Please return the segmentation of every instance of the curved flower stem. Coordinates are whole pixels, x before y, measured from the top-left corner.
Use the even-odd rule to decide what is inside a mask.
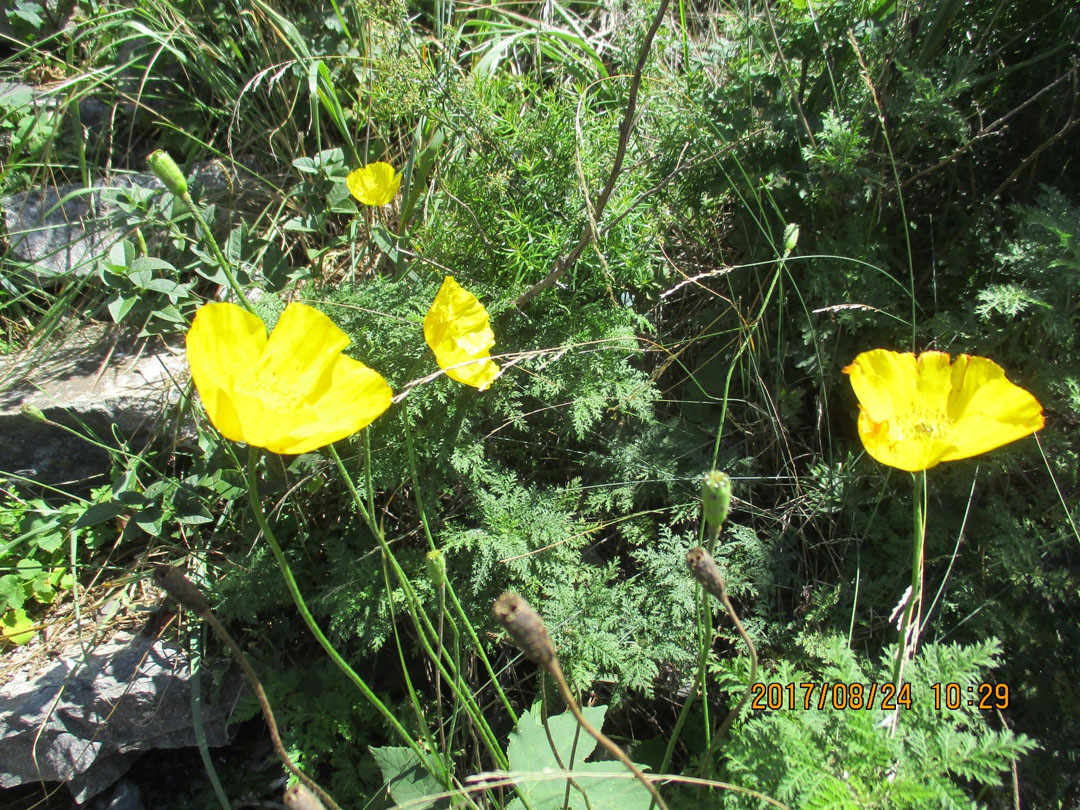
[[[420,747],[392,713],[342,657],[323,633],[310,612],[294,578],[287,560],[264,514],[258,494],[257,479],[258,449],[250,446],[245,478],[252,512],[274,556],[290,594],[307,627],[335,664],[360,690],[365,697],[379,712],[422,763],[429,761]],[[446,778],[444,773],[440,778]]]
[[[232,271],[231,265],[225,257],[207,222],[194,202],[189,192],[184,192],[180,198],[200,227],[203,237],[209,245],[233,292],[242,306],[249,312],[255,312]]]
[[[431,641],[438,638],[437,631],[424,610],[408,577],[396,559],[372,513],[365,505],[362,497],[335,448],[331,445],[328,449],[338,468],[339,472],[357,507],[379,545],[405,595],[410,614],[418,631],[418,638],[430,658],[457,698],[461,700],[484,742],[500,767],[507,767],[508,760],[475,700],[468,689],[462,689],[458,686],[460,679],[456,670],[452,674],[443,662],[444,655],[433,649]],[[449,666],[454,667],[453,659],[446,653],[445,658]]]
[[[902,616],[897,654],[894,664],[892,680],[898,691],[903,681],[903,667],[908,657],[913,657],[918,643],[922,594],[922,584],[925,558],[924,551],[926,520],[925,514],[927,498],[926,473],[924,469],[913,475],[914,488],[913,495],[913,512],[914,534],[912,568],[909,598]]]
[[[403,680],[418,726],[424,738],[424,743],[430,751],[438,751],[444,759],[444,766],[448,774],[452,772],[452,764],[448,761],[449,755],[444,741],[440,748],[436,749],[436,744],[429,731],[428,724],[409,673],[392,599],[387,599],[390,614],[391,624],[400,663]],[[384,557],[382,569],[387,594],[391,592],[388,566]],[[444,784],[448,789],[453,787],[452,782],[448,782]]]
[[[712,610],[708,594],[701,588],[697,593],[699,640],[699,659],[694,681],[679,714],[665,750],[659,771],[667,772],[674,755],[674,751],[686,722],[700,692],[703,699],[704,728],[706,749],[711,751],[711,723],[709,719],[707,693],[707,672],[708,658],[711,650],[713,634]],[[719,537],[721,526],[710,526],[707,547],[711,555]],[[649,810],[655,806],[655,801],[650,803]]]
[[[461,604],[449,579],[446,584],[446,592],[467,632],[476,654],[488,675],[489,679],[514,725],[518,724],[518,717],[502,688],[477,634]],[[403,411],[402,420],[415,498],[422,525],[431,550],[436,550],[436,548],[423,501],[415,457],[408,414]],[[448,615],[453,629],[457,634],[457,626],[452,617]]]

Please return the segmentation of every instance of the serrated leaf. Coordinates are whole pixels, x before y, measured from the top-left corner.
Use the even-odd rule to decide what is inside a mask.
[[[428,769],[423,766],[415,753],[410,748],[404,747],[386,746],[369,748],[379,767],[388,790],[395,803],[400,804],[411,802],[410,807],[418,810],[447,804],[445,800],[425,802],[419,801],[426,797],[444,792],[444,786],[432,776]],[[434,770],[434,759],[430,759]]]
[[[34,541],[38,548],[50,554],[56,551],[63,544],[65,537],[63,532],[49,532],[38,536]]]
[[[5,608],[17,609],[22,607],[25,601],[25,592],[22,583],[18,577],[13,574],[6,574],[0,577],[0,602]]]

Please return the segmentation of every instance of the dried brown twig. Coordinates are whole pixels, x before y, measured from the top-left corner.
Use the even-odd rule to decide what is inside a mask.
[[[514,305],[519,308],[555,284],[561,276],[575,264],[592,238],[620,173],[627,149],[629,138],[637,108],[637,98],[643,70],[654,37],[666,13],[670,0],[662,0],[643,42],[629,89],[627,104],[619,129],[619,139],[613,164],[606,183],[597,198],[595,206],[589,210],[589,219],[578,242],[567,255],[560,257],[546,277],[529,288],[516,299]]]
[[[243,670],[253,688],[267,723],[276,754],[286,768],[317,795],[318,799],[302,790],[286,790],[286,805],[297,810],[321,810],[324,804],[334,810],[341,810],[333,798],[314,781],[300,770],[287,754],[282,743],[274,715],[260,680],[240,647],[212,612],[209,604],[202,592],[185,576],[182,569],[166,565],[157,565],[153,575],[155,583],[181,606],[191,611],[207,622],[226,645]]]
[[[590,724],[584,717],[567,684],[552,642],[541,617],[523,598],[513,593],[505,592],[495,601],[493,611],[495,618],[530,659],[539,665],[555,679],[559,693],[581,727],[613,756],[626,766],[648,791],[661,810],[669,809],[652,782],[613,741]]]

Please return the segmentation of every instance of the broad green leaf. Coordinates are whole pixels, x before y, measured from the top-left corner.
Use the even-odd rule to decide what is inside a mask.
[[[91,505],[73,524],[73,528],[80,528],[94,526],[114,519],[125,511],[125,507],[120,503],[112,501]]]
[[[157,270],[169,270],[175,272],[175,267],[167,261],[152,257],[140,257],[133,260],[130,264],[130,268],[133,273],[151,272]]]
[[[444,786],[433,777],[410,748],[388,746],[376,748],[371,746],[370,751],[376,760],[391,796],[395,803],[415,802],[425,797],[444,792]],[[410,807],[416,810],[447,804],[445,800],[411,804]],[[430,767],[435,768],[432,758]]]
[[[0,607],[7,609],[17,609],[22,607],[25,601],[25,591],[21,580],[15,574],[6,574],[0,577]]]
[[[51,554],[61,547],[65,539],[65,532],[49,532],[38,535],[35,539],[35,543],[41,550]]]
[[[162,528],[163,516],[162,510],[157,505],[142,509],[133,516],[133,522],[146,533],[152,536],[159,536]]]
[[[645,788],[630,775],[625,766],[616,761],[583,762],[597,747],[596,741],[579,727],[570,711],[549,718],[549,728],[563,764],[581,777],[574,780],[588,796],[592,808],[616,808],[620,810],[647,810],[652,798]],[[519,780],[517,787],[533,810],[559,810],[565,804],[567,780],[549,775],[561,772],[539,715],[537,706],[532,711],[522,715],[508,745],[510,771],[536,774],[537,780]],[[583,713],[587,721],[596,728],[601,728],[607,706],[584,708]],[[584,810],[585,804],[578,789],[570,786],[569,807]],[[526,810],[520,796],[509,805],[510,810]]]
[[[110,299],[107,305],[108,310],[115,323],[120,324],[126,316],[138,302],[138,297],[127,297],[117,294]]]
[[[0,620],[0,632],[5,640],[17,645],[26,644],[33,638],[34,634],[31,629],[34,625],[23,609],[13,609],[5,612]]]

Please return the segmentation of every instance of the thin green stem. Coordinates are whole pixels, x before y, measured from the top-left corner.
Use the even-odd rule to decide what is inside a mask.
[[[448,580],[446,584],[447,594],[466,630],[476,654],[488,675],[489,679],[514,725],[517,725],[518,717],[501,686],[477,634],[457,597],[452,584]],[[436,548],[423,501],[420,481],[417,468],[409,418],[403,409],[402,420],[415,498],[421,522],[430,548],[433,552]],[[458,628],[452,617],[447,615],[456,634]]]
[[[180,199],[192,214],[199,225],[204,238],[209,245],[214,256],[227,279],[233,293],[244,308],[248,311],[254,313],[254,310],[234,275],[230,264],[225,257],[208,224],[191,197],[190,193],[184,193]]]
[[[680,712],[667,745],[659,771],[667,772],[673,758],[675,747],[700,691],[704,699],[707,695],[706,672],[713,634],[712,609],[708,594],[697,584],[697,598],[699,617],[698,628],[705,628],[699,635],[699,660],[694,682]],[[708,751],[711,746],[711,724],[709,720],[707,699],[703,704],[704,712],[705,746]],[[721,526],[710,526],[707,548],[711,554],[718,540]],[[655,802],[651,802],[649,810],[655,806]]]
[[[323,633],[310,612],[296,582],[286,558],[264,514],[258,493],[257,480],[258,448],[250,447],[245,479],[252,511],[262,533],[271,549],[288,590],[307,627],[335,664],[360,690],[366,699],[373,705],[416,756],[421,764],[428,761],[423,751],[394,715],[341,656]],[[444,773],[439,778],[447,778]]]
[[[456,670],[452,675],[443,661],[445,651],[436,651],[432,646],[432,641],[438,638],[437,632],[415,592],[408,577],[398,562],[370,511],[365,506],[361,496],[335,448],[331,445],[328,449],[338,468],[339,472],[357,507],[379,545],[405,595],[410,614],[418,631],[418,637],[427,654],[455,693],[455,697],[462,701],[486,745],[500,767],[507,767],[508,760],[470,691],[458,687],[459,680]],[[445,653],[445,658],[450,667],[455,667],[451,657]]]
[[[924,559],[925,527],[925,510],[927,495],[926,475],[925,470],[913,475],[913,523],[914,535],[911,580],[909,597],[902,616],[897,654],[894,664],[892,680],[898,690],[902,684],[903,667],[906,660],[915,653],[918,641],[919,627],[919,618],[916,612],[921,606]]]
[[[404,649],[402,645],[392,599],[392,588],[390,583],[388,567],[384,556],[383,565],[383,575],[395,644],[398,653],[402,676],[418,726],[424,736],[424,740],[428,749],[435,750],[435,742],[428,729],[428,724],[408,670]],[[453,787],[449,774],[451,773],[450,764],[447,760],[443,765],[447,773],[447,778],[444,784],[448,789]],[[444,744],[439,751],[448,759],[448,754]]]

